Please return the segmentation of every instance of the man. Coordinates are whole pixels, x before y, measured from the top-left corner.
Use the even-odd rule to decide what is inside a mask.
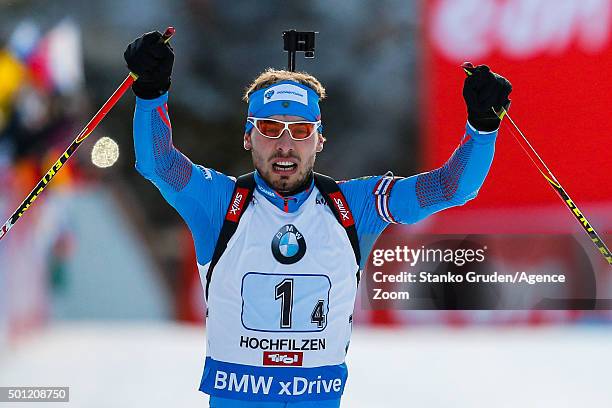
[[[134,121],[134,139],[138,171],[156,185],[168,202],[180,213],[192,232],[203,287],[207,300],[207,355],[200,390],[211,395],[210,407],[338,407],[347,376],[344,360],[348,347],[359,274],[376,239],[389,223],[414,223],[442,209],[463,204],[476,196],[489,170],[500,120],[491,109],[509,106],[510,82],[481,65],[465,80],[464,95],[468,110],[468,123],[461,143],[447,163],[439,169],[402,179],[389,175],[356,179],[339,183],[313,172],[316,154],[322,151],[325,143],[319,105],[326,91],[317,79],[308,74],[270,69],[256,77],[243,98],[249,104],[243,139],[244,148],[251,152],[255,172],[235,180],[221,173],[192,163],[172,145],[167,100],[174,55],[170,46],[159,41],[161,33],[147,33],[130,44],[124,55],[129,69],[140,76],[132,88],[137,97]]]

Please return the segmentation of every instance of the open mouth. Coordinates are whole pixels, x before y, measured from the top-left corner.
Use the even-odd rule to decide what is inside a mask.
[[[276,161],[278,162],[274,162],[272,166],[275,172],[282,173],[290,173],[296,170],[297,166],[297,164],[289,161]]]

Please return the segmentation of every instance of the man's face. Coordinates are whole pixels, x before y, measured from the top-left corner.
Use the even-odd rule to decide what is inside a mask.
[[[301,186],[312,171],[317,153],[323,149],[324,139],[317,131],[307,139],[297,141],[292,139],[286,129],[277,140],[265,137],[254,127],[251,132],[244,135],[244,148],[251,151],[254,166],[267,183],[278,192],[289,192]],[[269,118],[284,121],[302,121],[307,119],[298,116],[284,115],[274,115]]]

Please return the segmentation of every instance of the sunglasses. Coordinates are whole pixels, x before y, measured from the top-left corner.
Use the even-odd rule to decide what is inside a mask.
[[[290,137],[294,140],[298,141],[308,139],[318,129],[321,124],[321,121],[312,122],[308,121],[302,121],[288,122],[265,118],[248,117],[247,121],[253,125],[264,137],[275,139],[280,138],[284,130],[288,130]]]

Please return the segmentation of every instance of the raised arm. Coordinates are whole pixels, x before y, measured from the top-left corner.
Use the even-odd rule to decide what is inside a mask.
[[[167,93],[158,98],[147,100],[137,97],[133,124],[136,161],[136,169],[146,178],[156,185],[167,201],[176,208],[182,202],[189,198],[199,201],[209,202],[213,199],[212,194],[219,184],[233,185],[232,181],[227,177],[201,166],[195,165],[173,145],[172,132],[167,102]],[[177,208],[182,215],[186,210]]]
[[[174,207],[185,221],[192,232],[195,244],[198,261],[203,265],[209,261],[221,226],[221,220],[229,202],[234,183],[232,179],[222,174],[199,165],[195,165],[173,145],[171,124],[168,109],[168,91],[174,55],[169,45],[159,42],[160,32],[148,33],[137,39],[128,46],[124,55],[131,71],[139,75],[132,88],[137,97],[133,126],[136,161],[136,169],[159,189],[166,201]]]
[[[397,181],[389,200],[389,210],[397,215],[397,222],[414,223],[442,209],[464,204],[476,196],[489,170],[494,155],[494,145],[501,119],[496,112],[502,112],[502,107],[508,109],[510,104],[509,95],[512,90],[510,82],[503,77],[490,71],[489,66],[483,65],[474,68],[471,63],[465,63],[467,76],[464,83],[463,96],[467,106],[468,120],[465,133],[459,146],[448,161],[441,167],[432,171]]]
[[[355,220],[362,253],[369,253],[373,244],[386,226],[392,223],[413,224],[441,210],[463,204],[476,196],[489,170],[493,157],[497,131],[484,133],[476,131],[469,123],[460,144],[446,163],[440,168],[406,178],[395,177],[390,173],[384,176],[373,176],[341,182],[340,187],[347,200]]]
[[[340,185],[354,216],[363,253],[367,253],[378,236],[386,226],[392,223],[413,224],[441,210],[463,204],[476,197],[488,173],[493,158],[497,133],[501,120],[494,112],[492,107],[499,111],[502,106],[508,109],[510,102],[508,98],[512,88],[510,83],[504,78],[490,71],[488,67],[483,65],[470,68],[470,75],[465,80],[463,94],[468,109],[468,123],[458,146],[446,163],[434,170],[405,178],[388,175],[349,180]]]
[[[389,193],[388,204],[388,219],[395,222],[411,224],[421,220],[438,211],[455,206],[462,205],[476,196],[483,183],[491,165],[494,153],[497,131],[489,132],[480,132],[467,123],[466,131],[459,145],[445,164],[437,169],[406,178],[397,179]]]

